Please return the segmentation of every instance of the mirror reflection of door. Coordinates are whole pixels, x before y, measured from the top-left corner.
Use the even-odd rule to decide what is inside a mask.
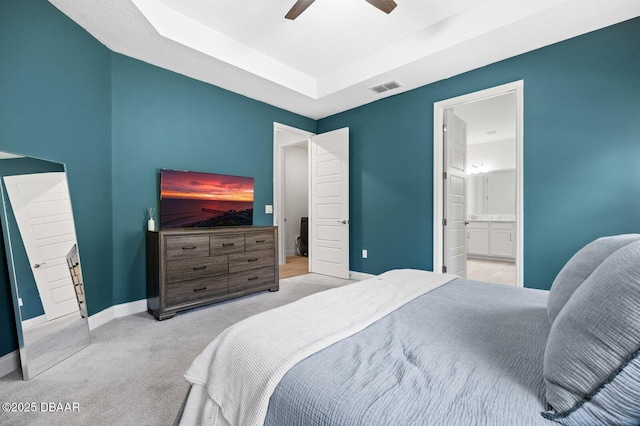
[[[76,295],[84,292],[76,292],[66,257],[76,247],[76,236],[65,172],[53,172],[3,177],[7,191],[34,276],[47,321],[65,316],[79,313],[81,304]]]
[[[80,259],[65,168],[64,164],[0,151],[1,201],[0,212],[7,264],[15,310],[15,317],[23,379],[29,380],[72,355],[90,344],[88,319]],[[27,200],[21,206],[14,206],[7,189],[13,186],[18,198]],[[40,291],[41,283],[36,284],[36,275],[44,275],[47,291]],[[26,216],[29,222],[27,227],[19,226],[17,216]],[[35,240],[32,245],[35,249],[25,247],[26,240]]]

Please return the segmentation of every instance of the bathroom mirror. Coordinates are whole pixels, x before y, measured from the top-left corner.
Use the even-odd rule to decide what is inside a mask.
[[[72,209],[64,164],[4,152],[0,152],[0,171],[2,195],[2,228],[14,306],[23,378],[29,380],[90,344],[87,309]]]
[[[516,207],[516,172],[513,168],[509,170],[500,170],[474,174],[470,174],[469,185],[468,216],[493,215],[515,215]]]

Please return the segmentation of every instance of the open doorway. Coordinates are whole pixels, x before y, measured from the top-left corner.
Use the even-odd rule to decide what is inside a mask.
[[[308,228],[304,225],[308,226],[309,208],[309,138],[314,134],[274,122],[274,225],[278,226],[280,277],[282,279],[305,274],[309,272],[308,244]]]
[[[307,145],[308,181],[307,185],[308,221],[308,272],[320,274],[346,279],[350,278],[349,261],[349,128],[342,128],[316,135],[308,132],[274,122],[274,225],[278,226],[278,256],[281,270],[287,269],[287,244],[293,237],[297,243],[304,232],[294,235],[287,235],[287,223],[293,220],[303,228],[302,219],[286,217],[285,208],[287,198],[292,198],[286,191],[286,170],[285,163],[288,149]]]
[[[465,217],[466,233],[466,278],[475,280],[516,286],[516,170],[516,96],[514,92],[504,94],[455,106],[450,109],[466,123],[467,132],[466,161],[467,178],[466,183],[466,212]]]
[[[522,82],[516,82],[436,103],[434,109],[434,270],[454,273],[475,280],[519,286],[523,286],[522,249],[523,228],[522,205]],[[451,162],[448,158],[451,135],[447,134],[446,121],[452,118],[458,119],[456,135],[464,134],[464,151],[455,153],[462,170],[461,176],[454,176],[462,184],[451,186],[448,181],[454,174],[449,171]]]
[[[283,160],[284,176],[283,207],[284,211],[283,232],[283,242],[285,253],[285,263],[280,269],[280,278],[286,278],[309,273],[309,248],[308,234],[309,216],[308,147],[306,141],[299,144],[285,146]]]

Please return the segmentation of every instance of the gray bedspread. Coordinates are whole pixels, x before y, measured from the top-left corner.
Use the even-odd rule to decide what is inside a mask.
[[[301,361],[286,374],[271,397],[265,424],[270,426],[303,425],[523,425],[554,424],[539,414],[544,410],[543,355],[549,328],[546,307],[547,291],[516,288],[461,279],[457,279],[418,298],[351,337],[343,340]]]

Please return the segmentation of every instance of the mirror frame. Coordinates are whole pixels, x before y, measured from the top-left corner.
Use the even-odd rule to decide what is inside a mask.
[[[54,359],[35,371],[30,366],[30,361],[23,323],[23,316],[19,302],[20,298],[19,283],[15,263],[14,244],[24,245],[21,239],[18,243],[10,228],[8,209],[12,209],[4,181],[4,175],[0,175],[0,202],[2,206],[0,211],[3,237],[7,261],[7,266],[12,297],[15,323],[18,341],[18,347],[23,379],[29,380],[68,358],[79,351],[90,345],[91,341],[88,316],[81,315],[84,323],[82,327],[86,329],[86,344],[82,335],[83,341],[69,351]],[[0,152],[9,155],[5,157],[0,157],[0,160],[14,158],[27,158],[61,165],[63,173],[67,174],[66,164],[58,162],[25,155],[17,155],[4,151]],[[81,264],[76,230],[76,245],[78,261]],[[73,205],[71,205],[71,217],[75,228],[75,217],[73,213]],[[70,200],[71,196],[67,177],[66,183]],[[80,281],[84,291],[84,279],[81,277]],[[84,305],[86,310],[86,293],[84,293]]]

